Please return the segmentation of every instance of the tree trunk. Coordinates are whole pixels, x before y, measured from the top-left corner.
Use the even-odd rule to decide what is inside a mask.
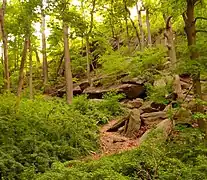
[[[8,51],[7,36],[6,32],[5,31],[4,22],[4,18],[6,7],[7,1],[5,0],[3,0],[2,8],[0,12],[0,20],[2,35],[3,42],[4,52],[4,74],[5,78],[4,76],[5,82],[5,89],[8,90],[10,89],[10,83],[9,70],[9,66]]]
[[[36,56],[36,60],[39,65],[40,61],[39,55],[37,49],[34,50]]]
[[[88,81],[90,85],[91,86],[92,86],[92,82],[90,74],[90,63],[91,65],[90,56],[90,50],[89,41],[89,37],[86,37],[86,48],[87,62],[87,75]]]
[[[196,32],[195,19],[194,15],[195,3],[198,1],[193,1],[187,0],[187,9],[186,13],[183,13],[183,17],[185,24],[185,31],[187,36],[188,44],[190,51],[190,56],[191,60],[195,60],[200,56],[195,48],[190,48],[195,45],[196,45]],[[200,72],[195,73],[197,74],[192,74],[194,87],[194,93],[196,98],[202,99],[202,95],[200,77]],[[205,120],[201,119],[198,119],[199,128],[205,132],[207,137],[207,127]],[[198,104],[197,107],[197,111],[201,113],[203,113],[203,106]]]
[[[110,10],[110,23],[112,35],[113,38],[115,38],[115,34],[114,25],[114,13],[113,12],[114,0],[111,0],[111,2],[110,7],[111,5]]]
[[[141,11],[139,10],[137,2],[136,4],[136,8],[138,17],[138,22],[140,31],[141,39],[140,41],[142,42],[140,42],[141,46],[140,48],[142,52],[144,48],[144,33],[142,21]]]
[[[90,76],[90,67],[91,63],[90,58],[90,46],[89,39],[91,35],[93,29],[94,23],[94,15],[96,3],[96,0],[93,0],[92,3],[92,8],[90,12],[90,23],[89,30],[86,35],[86,46],[87,62],[87,75],[88,81],[90,84],[91,87],[92,85],[92,80]]]
[[[41,24],[42,28],[41,26],[42,30],[42,48],[43,64],[43,78],[44,86],[47,85],[48,81],[48,67],[47,58],[46,47],[46,43],[45,28],[46,24],[45,19],[45,15],[42,9],[42,26]]]
[[[195,2],[193,1],[187,1],[187,8],[186,15],[184,12],[183,17],[185,24],[185,30],[187,37],[188,42],[188,46],[190,47],[196,44],[196,32],[195,19],[194,14]],[[200,72],[196,73],[198,74],[193,74],[194,91],[196,97],[202,99],[201,89],[200,76]],[[190,48],[190,52],[191,54],[190,58],[193,60],[197,59],[199,56],[198,52],[193,48]]]
[[[68,33],[68,26],[64,21],[63,23],[64,39],[64,49],[65,65],[65,71],[66,87],[66,99],[68,104],[71,104],[72,103],[73,95],[73,82],[72,77],[71,66],[69,50]]]
[[[63,61],[64,57],[64,51],[63,54],[61,57],[57,70],[57,78],[60,74],[61,76],[61,72],[60,72]]]
[[[127,45],[130,50],[130,40],[129,33],[128,20],[127,16],[124,17],[125,21],[126,32],[126,36],[127,40],[125,41],[127,41]]]
[[[19,78],[18,85],[17,96],[20,97],[22,91],[24,78],[24,67],[26,62],[27,52],[29,40],[28,35],[26,35],[25,38],[24,47],[22,55],[21,63],[19,73]]]
[[[172,64],[175,69],[177,59],[176,58],[176,52],[174,43],[172,26],[170,21],[172,17],[168,17],[166,21],[166,29],[165,33],[166,41],[166,45],[168,49],[168,53]]]
[[[30,99],[33,99],[33,72],[32,57],[32,51],[33,53],[32,49],[31,38],[30,36],[29,49],[29,75],[30,73],[29,80],[29,87],[30,95]]]
[[[150,24],[149,15],[149,11],[150,10],[146,9],[146,21],[148,36],[148,46],[151,47],[152,45],[151,31]]]
[[[127,0],[124,0],[125,9],[128,14],[130,21],[135,31],[139,46],[141,46],[139,34],[136,26],[133,20],[132,20],[130,11],[127,6],[126,1]]]

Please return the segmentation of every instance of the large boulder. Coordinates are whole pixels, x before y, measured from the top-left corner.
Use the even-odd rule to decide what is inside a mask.
[[[134,99],[140,97],[144,94],[145,94],[145,90],[144,85],[132,84],[122,84],[115,88],[115,91],[116,89],[118,93],[122,93],[126,95],[126,98],[130,99]]]
[[[123,84],[130,84],[141,85],[145,85],[143,84],[147,81],[146,80],[139,78],[124,78],[126,79],[122,79],[121,82]]]
[[[144,145],[145,143],[145,142],[150,144],[151,143],[155,144],[156,143],[161,143],[167,140],[167,139],[171,132],[173,128],[173,124],[171,120],[167,119],[164,120],[158,124],[156,125],[155,129],[151,129],[145,132],[143,136],[139,139],[139,145]]]
[[[100,88],[90,87],[84,90],[83,93],[89,95],[87,96],[91,99],[95,98],[96,99],[101,99],[103,95],[104,94],[108,92],[114,91],[118,93],[122,93],[125,94],[126,98],[129,99],[133,99],[137,98],[141,96],[145,93],[145,89],[143,85],[127,84],[120,84],[122,85],[114,86],[113,86],[109,88],[103,89],[105,88]]]
[[[189,109],[181,108],[175,113],[175,114],[173,119],[175,120],[175,124],[191,124],[192,122],[192,113]]]
[[[157,112],[145,113],[141,115],[141,119],[144,123],[146,125],[151,127],[159,123],[163,120],[167,118],[167,113],[163,111],[161,111]]]
[[[157,106],[154,105],[153,102],[149,101],[145,101],[147,102],[144,102],[143,106],[140,108],[141,112],[141,114],[146,113],[157,112],[161,110],[159,110],[160,108],[157,109]]]
[[[133,109],[130,113],[129,119],[126,121],[125,126],[123,133],[126,137],[130,137],[131,138],[136,137],[136,135],[138,132],[141,126],[140,111],[137,109]]]
[[[77,86],[73,87],[73,94],[74,96],[79,95],[83,94],[82,93],[82,91],[80,87],[81,86]],[[62,97],[66,94],[66,90],[64,86],[63,88],[62,88],[57,91],[57,95],[58,97]]]
[[[83,92],[86,88],[90,87],[90,83],[87,81],[82,81],[84,82],[80,82],[79,85],[80,88]]]
[[[102,99],[102,98],[105,93],[109,92],[109,90],[108,89],[104,89],[92,87],[88,87],[90,88],[86,88],[83,92],[83,94],[87,94],[89,99]]]
[[[136,108],[140,108],[143,104],[144,100],[140,98],[138,98],[131,101],[128,101],[126,105],[127,108],[131,109]]]

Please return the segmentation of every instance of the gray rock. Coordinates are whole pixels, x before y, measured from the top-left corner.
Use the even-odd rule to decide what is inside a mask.
[[[141,115],[141,118],[145,125],[152,126],[157,124],[163,120],[167,118],[167,113],[163,111],[161,111],[157,112],[145,113]]]

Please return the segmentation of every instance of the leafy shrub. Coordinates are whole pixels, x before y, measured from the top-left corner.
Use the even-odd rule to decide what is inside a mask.
[[[103,100],[97,101],[88,100],[86,95],[82,95],[74,98],[73,103],[73,105],[72,105],[74,109],[80,111],[82,115],[83,114],[91,118],[91,119],[95,119],[97,124],[104,124],[108,122],[108,120],[114,116],[117,116],[122,114],[123,113],[123,109],[121,107],[119,102],[118,101],[123,98],[123,95],[121,94],[117,94],[114,92],[110,92],[112,93],[108,93],[103,96]]]
[[[117,74],[121,73],[126,72],[130,62],[130,58],[121,54],[122,53],[118,51],[114,52],[113,51],[109,54],[106,54],[101,57],[100,56],[99,62],[102,66],[102,68],[104,72],[104,74]]]
[[[147,142],[142,146],[140,148],[119,154],[106,157],[100,159],[100,160],[85,162],[79,162],[70,167],[66,164],[65,168],[63,164],[57,164],[49,171],[42,175],[38,175],[36,178],[39,180],[52,179],[82,179],[86,180],[93,179],[121,179],[125,180],[132,179],[190,179],[206,179],[207,175],[207,163],[207,148],[204,142],[203,135],[199,130],[191,128],[180,128],[175,131],[176,132],[167,143],[161,143],[157,140],[152,137],[151,141]]]
[[[0,175],[1,179],[22,179],[20,174],[28,172],[28,174],[41,173],[50,168],[51,164],[55,161],[60,161],[62,162],[74,159],[87,154],[91,151],[95,151],[98,147],[97,136],[97,131],[96,120],[89,117],[72,108],[61,100],[55,99],[51,100],[37,99],[33,101],[24,98],[20,103],[18,108],[15,106],[17,98],[11,94],[10,94],[0,96],[1,103],[0,108]]]
[[[151,76],[155,74],[157,74],[157,70],[159,70],[163,69],[163,65],[166,61],[166,50],[163,46],[159,46],[161,47],[149,48],[146,49],[142,52],[137,52],[132,59],[131,62],[129,66],[129,71],[131,76],[136,77],[141,75],[146,77]]]
[[[152,101],[158,103],[164,104],[168,104],[168,100],[166,99],[166,95],[167,96],[172,93],[172,89],[173,85],[172,86],[172,81],[168,81],[167,84],[166,83],[163,87],[162,85],[154,86],[153,85],[148,83],[148,85],[146,82],[145,86],[146,84],[147,94],[147,98]]]

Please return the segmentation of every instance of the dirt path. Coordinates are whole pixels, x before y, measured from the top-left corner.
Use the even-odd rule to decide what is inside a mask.
[[[100,135],[101,149],[101,153],[99,154],[93,154],[92,157],[94,159],[98,159],[101,157],[109,155],[115,154],[132,149],[138,147],[139,143],[139,138],[135,139],[131,139],[123,136],[116,132],[107,132],[108,129],[114,125],[117,121],[118,120],[112,120],[107,124],[101,127],[100,130]]]

